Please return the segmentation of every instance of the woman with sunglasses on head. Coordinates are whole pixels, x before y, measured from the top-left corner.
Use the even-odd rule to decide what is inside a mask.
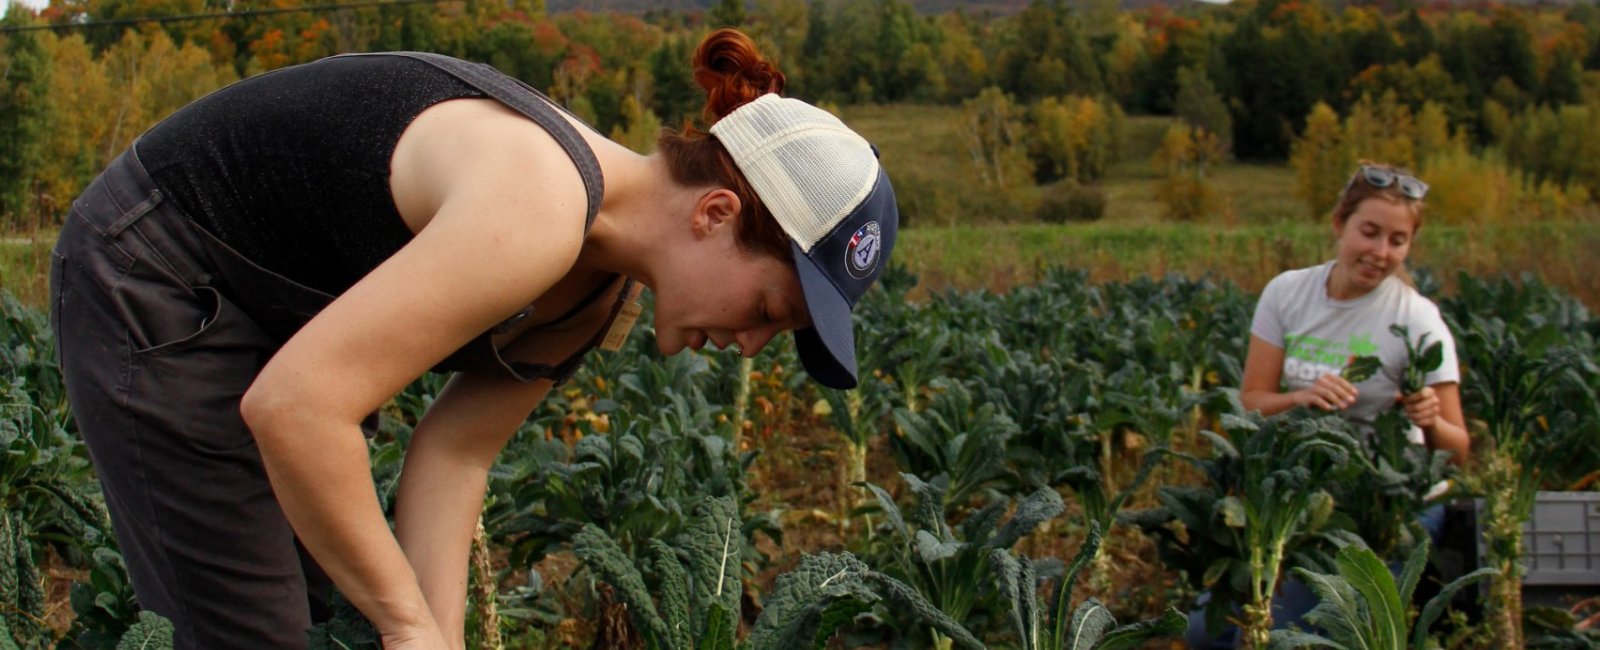
[[[895,196],[871,145],[830,113],[780,95],[785,79],[737,30],[717,30],[703,40],[693,57],[695,79],[707,91],[706,130],[663,131],[655,154],[639,155],[597,133],[532,89],[484,65],[419,52],[343,55],[252,77],[196,101],[144,134],[75,201],[54,252],[51,279],[52,318],[72,410],[98,472],[139,605],[173,620],[178,649],[303,648],[333,584],[378,627],[385,648],[461,648],[469,549],[493,459],[549,389],[570,377],[587,351],[626,335],[636,281],[655,292],[654,337],[664,355],[711,345],[752,355],[789,329],[806,372],[825,385],[847,389],[857,382],[851,308],[886,265],[898,229]],[[454,374],[412,433],[395,499],[393,531],[377,502],[362,431],[380,405],[429,370]]]
[[[1461,406],[1458,369],[1453,339],[1436,306],[1412,287],[1403,265],[1422,224],[1423,200],[1429,187],[1404,169],[1364,162],[1345,186],[1331,215],[1336,244],[1336,258],[1320,265],[1281,273],[1265,286],[1254,314],[1240,397],[1244,407],[1270,416],[1299,407],[1336,413],[1368,426],[1385,410],[1400,404],[1412,424],[1412,442],[1452,453],[1451,462],[1465,463],[1470,445]],[[1400,392],[1408,356],[1406,344],[1389,330],[1395,324],[1407,327],[1413,342],[1422,337],[1441,344],[1444,362],[1426,376],[1426,387],[1408,396]],[[1275,624],[1282,629],[1300,620],[1318,601],[1304,584],[1286,577],[1272,602]],[[1191,612],[1186,640],[1191,648],[1233,648],[1238,629],[1207,631],[1203,611]],[[1382,367],[1366,380],[1352,383],[1340,375],[1347,364],[1357,356],[1377,356]],[[1420,524],[1437,538],[1443,526],[1443,506],[1435,506],[1422,516]]]
[[[1470,444],[1462,410],[1454,341],[1435,304],[1416,291],[1405,272],[1405,260],[1422,224],[1423,200],[1429,187],[1403,169],[1364,162],[1344,189],[1331,215],[1337,243],[1336,259],[1314,267],[1285,272],[1272,280],[1263,291],[1254,314],[1240,398],[1246,408],[1271,416],[1298,406],[1337,413],[1363,424],[1371,424],[1379,414],[1400,402],[1413,425],[1413,442],[1452,452],[1451,461],[1459,465],[1467,460]],[[1408,359],[1407,344],[1389,330],[1392,324],[1406,327],[1414,343],[1423,336],[1442,345],[1444,363],[1426,376],[1424,388],[1410,395],[1401,394],[1401,381]],[[1365,380],[1355,384],[1340,375],[1347,363],[1358,356],[1378,356],[1382,367]]]

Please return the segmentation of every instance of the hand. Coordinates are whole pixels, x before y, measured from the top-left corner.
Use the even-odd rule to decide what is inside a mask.
[[[1435,426],[1440,412],[1440,402],[1432,387],[1424,387],[1419,391],[1408,396],[1397,395],[1397,400],[1403,404],[1406,416],[1417,426],[1424,429],[1430,429]]]
[[[1319,408],[1328,411],[1344,409],[1354,404],[1359,391],[1354,385],[1337,374],[1330,373],[1320,376],[1312,386],[1294,393],[1296,405]]]

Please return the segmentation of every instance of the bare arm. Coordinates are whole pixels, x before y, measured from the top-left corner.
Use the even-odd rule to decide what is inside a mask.
[[[1459,466],[1464,466],[1470,455],[1470,436],[1464,424],[1464,415],[1460,396],[1459,383],[1450,382],[1431,385],[1412,395],[1401,397],[1408,418],[1423,429],[1425,441],[1429,449],[1452,451],[1451,462]]]
[[[432,613],[449,643],[460,648],[463,642],[469,547],[486,488],[486,478],[495,457],[525,418],[552,387],[548,379],[526,384],[504,377],[462,373],[454,376],[413,433],[397,495],[396,536],[415,570]],[[502,351],[511,359],[554,365],[580,351],[596,333],[609,324],[608,318],[621,282],[559,329],[534,329],[519,336]]]
[[[1261,411],[1263,415],[1272,416],[1300,405],[1291,395],[1279,392],[1285,351],[1252,333],[1248,348],[1240,394],[1241,402],[1247,411]]]
[[[406,246],[337,299],[287,343],[259,374],[240,407],[258,442],[269,479],[289,521],[305,545],[347,597],[384,633],[387,648],[415,639],[432,648],[442,641],[417,577],[377,505],[359,420],[445,356],[542,294],[570,268],[579,250],[583,226],[582,186],[562,153],[557,166],[541,151],[559,151],[518,131],[463,132],[460,144],[475,156],[457,165],[436,164],[448,189],[430,223]],[[529,214],[541,214],[542,228],[527,228]],[[541,179],[538,172],[549,168],[568,175]]]
[[[1246,359],[1240,397],[1242,404],[1247,411],[1259,410],[1264,416],[1272,416],[1299,406],[1313,407],[1331,411],[1347,407],[1354,403],[1357,393],[1356,387],[1335,373],[1319,377],[1314,385],[1303,390],[1284,393],[1279,390],[1285,351],[1252,333]]]
[[[488,473],[501,448],[551,387],[548,380],[526,385],[507,378],[461,373],[454,376],[413,433],[397,492],[394,534],[414,569],[424,597],[447,642],[456,647],[463,645],[469,547],[482,506]]]

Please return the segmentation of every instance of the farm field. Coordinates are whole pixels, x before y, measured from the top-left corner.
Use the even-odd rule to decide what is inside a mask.
[[[649,152],[663,126],[709,128],[709,95],[777,89],[836,113],[877,147],[901,208],[894,263],[854,312],[862,385],[836,392],[807,379],[786,334],[753,359],[714,350],[659,356],[650,301],[619,352],[597,352],[525,420],[491,468],[467,577],[465,646],[474,650],[590,649],[709,650],[1174,650],[1221,635],[1217,648],[1401,650],[1600,650],[1600,188],[1600,4],[1593,0],[1547,3],[1154,2],[757,0],[414,2],[23,2],[0,15],[0,416],[0,650],[157,650],[174,645],[173,623],[139,608],[89,457],[68,407],[47,313],[50,248],[75,196],[140,134],[196,99],[239,80],[349,51],[422,50],[482,63],[531,86],[624,147]],[[1413,434],[1449,448],[1458,430],[1414,431],[1400,406],[1378,405],[1370,425],[1303,408],[1264,418],[1239,395],[1253,312],[1270,278],[1335,256],[1331,211],[1357,169],[1370,187],[1392,183],[1427,204],[1414,242],[1356,229],[1367,245],[1407,246],[1408,278],[1436,304],[1453,337],[1471,459],[1461,466],[1404,439]],[[1300,331],[1287,368],[1317,365],[1359,384],[1361,374],[1414,396],[1446,359],[1442,347],[1393,327],[1352,336],[1343,348]],[[412,433],[449,378],[429,373],[383,404],[368,449],[373,489],[390,523]],[[338,595],[307,633],[312,650],[378,648],[377,631]],[[715,60],[739,69],[717,83],[692,53],[716,25],[738,26],[762,54]],[[212,162],[263,155],[251,139],[187,133]],[[247,173],[227,182],[245,200],[284,195],[283,175]],[[135,366],[190,349],[232,344],[201,332]],[[242,130],[303,123],[240,110]],[[291,102],[329,117],[367,118],[324,102]]]
[[[720,553],[726,579],[743,587],[689,600],[730,626],[695,628],[696,641],[737,628],[753,647],[798,647],[802,639],[836,637],[832,647],[1022,647],[1018,631],[1089,616],[1103,624],[1151,621],[1117,638],[1166,648],[1201,591],[1211,592],[1210,616],[1264,630],[1253,608],[1293,566],[1329,575],[1366,560],[1339,549],[1368,546],[1383,561],[1404,561],[1419,544],[1406,524],[1424,505],[1423,492],[1450,470],[1416,448],[1380,446],[1337,419],[1299,413],[1266,421],[1242,413],[1235,392],[1254,295],[1228,282],[1175,276],[1096,282],[1084,271],[1044,266],[1006,292],[938,290],[912,301],[916,278],[893,272],[860,310],[864,386],[847,392],[820,390],[806,382],[785,336],[747,365],[727,352],[658,357],[646,322],[619,354],[596,353],[584,370],[530,418],[492,472],[471,606],[471,647],[627,647],[656,638],[645,610],[673,621],[669,560],[695,572]],[[1443,294],[1441,278],[1423,272],[1418,285],[1437,298],[1460,343],[1468,408],[1478,435],[1480,464],[1454,478],[1458,496],[1484,495],[1514,524],[1529,515],[1515,506],[1526,490],[1580,488],[1593,483],[1600,458],[1595,402],[1598,320],[1570,294],[1545,284],[1463,275]],[[20,578],[7,625],[19,638],[109,638],[141,633],[81,446],[71,433],[42,313],[7,298],[0,363],[8,454],[2,466],[6,521],[23,551],[8,566]],[[379,498],[388,505],[410,430],[443,383],[431,376],[411,386],[384,411],[383,433],[371,445]],[[1431,632],[1459,647],[1498,647],[1493,626],[1506,612],[1503,599],[1441,619]],[[1594,614],[1579,603],[1574,611],[1532,610],[1526,638],[1578,643],[1590,636],[1549,621]],[[1037,574],[1059,589],[1061,566],[1073,567],[1060,604],[1007,588],[1012,575]],[[317,637],[356,648],[371,637],[349,618]],[[843,577],[836,590],[806,590],[805,575]],[[1503,551],[1485,562],[1511,575],[1517,554]],[[1520,527],[1499,525],[1491,540],[1513,538]],[[1251,513],[1277,512],[1270,526]]]
[[[480,648],[663,647],[646,611],[670,621],[668,556],[695,571],[712,518],[743,522],[720,538],[738,559],[716,615],[730,617],[721,631],[696,627],[696,641],[732,630],[753,647],[798,647],[800,637],[833,638],[829,647],[1078,647],[1022,644],[1026,629],[1144,623],[1115,636],[1145,647],[1172,647],[1189,611],[1265,633],[1259,596],[1275,589],[1260,576],[1299,578],[1296,568],[1330,575],[1367,561],[1400,563],[1421,547],[1405,523],[1423,508],[1422,493],[1449,470],[1416,450],[1384,448],[1341,422],[1302,413],[1263,422],[1243,414],[1235,395],[1255,292],[1278,272],[1322,262],[1333,250],[1328,225],[1305,216],[1288,166],[1226,162],[1211,170],[1223,209],[1195,221],[1171,221],[1154,197],[1150,154],[1169,119],[1131,117],[1125,155],[1102,180],[1106,216],[1090,223],[1042,224],[1012,202],[966,186],[954,107],[852,106],[843,112],[886,150],[898,189],[912,198],[895,257],[900,265],[859,316],[863,364],[872,378],[854,392],[825,391],[806,382],[785,337],[748,365],[719,352],[660,359],[644,326],[621,354],[597,353],[583,372],[531,417],[494,470],[475,559],[470,646]],[[1488,565],[1513,576],[1530,490],[1592,489],[1600,462],[1597,355],[1600,227],[1581,211],[1564,219],[1428,224],[1412,256],[1422,290],[1440,300],[1460,345],[1479,464],[1454,478],[1455,498],[1488,497],[1498,524]],[[160,622],[139,619],[85,456],[65,409],[42,311],[53,230],[43,229],[0,237],[0,286],[8,292],[0,386],[6,393],[5,521],[15,542],[17,586],[6,623],[15,638],[79,643],[149,634]],[[1510,579],[1476,574],[1494,589],[1488,608],[1458,597],[1452,614],[1423,629],[1451,648],[1492,648],[1512,633],[1545,643],[1593,643],[1592,603],[1532,610],[1522,631]],[[387,505],[411,427],[443,384],[426,377],[390,403],[372,450],[374,481]],[[317,632],[321,647],[374,647],[359,618],[349,612]],[[1039,598],[1006,586],[1031,572],[1064,599]],[[834,590],[795,592],[802,575],[850,576]],[[1265,499],[1288,499],[1270,531],[1247,513],[1270,514]],[[1437,593],[1452,576],[1429,572],[1422,593]],[[1341,552],[1352,546],[1372,548],[1372,559]]]

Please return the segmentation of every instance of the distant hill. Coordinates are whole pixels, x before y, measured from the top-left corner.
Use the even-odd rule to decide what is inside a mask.
[[[615,11],[631,13],[641,13],[652,10],[691,11],[707,9],[714,4],[714,0],[546,0],[547,11],[556,12],[579,10],[598,12],[605,11]],[[909,0],[910,4],[921,14],[940,14],[959,8],[973,15],[1015,13],[1028,6],[1030,0],[985,0],[972,2],[957,0]],[[754,12],[758,9],[755,2],[747,2],[748,11]]]

